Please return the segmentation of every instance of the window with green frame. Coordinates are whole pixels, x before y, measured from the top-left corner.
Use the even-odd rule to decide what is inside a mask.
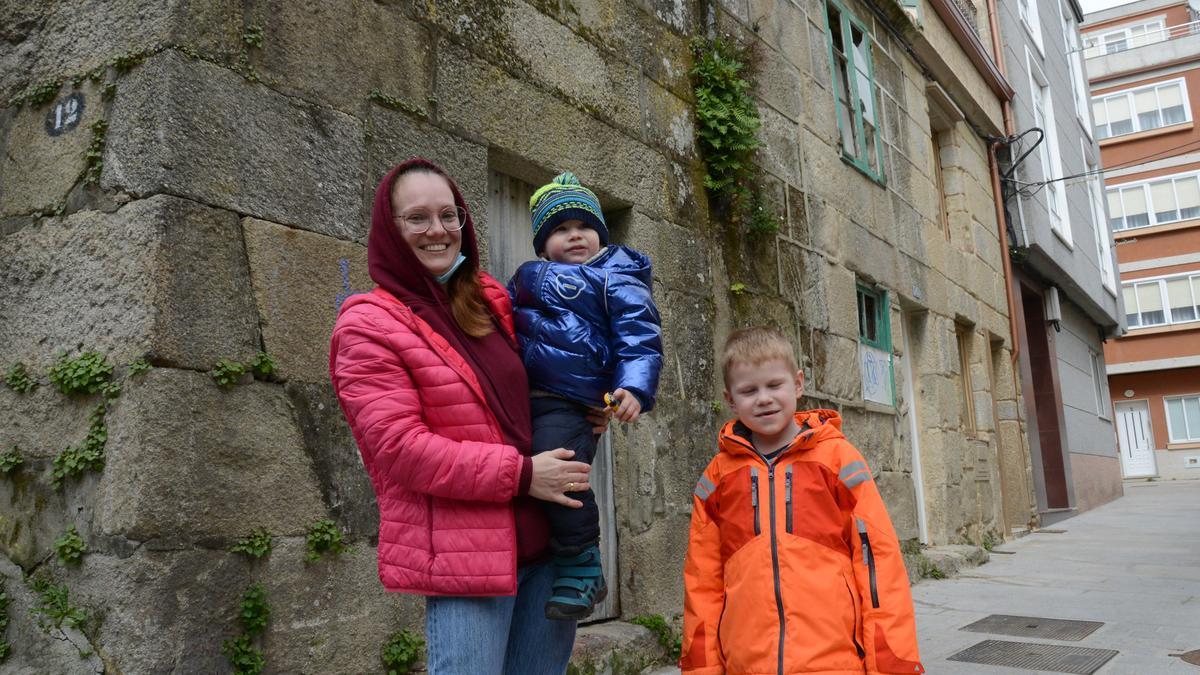
[[[895,406],[894,388],[894,367],[892,355],[887,294],[884,290],[858,283],[856,292],[859,324],[859,362],[863,400],[887,406]]]
[[[836,0],[825,0],[826,4],[828,42],[840,137],[840,143],[844,159],[881,184],[885,181],[882,163],[882,142],[879,136],[879,108],[873,70],[871,38],[864,25]]]
[[[891,351],[890,329],[888,325],[887,302],[886,292],[859,283],[857,287],[857,298],[860,341],[873,347],[886,351]]]

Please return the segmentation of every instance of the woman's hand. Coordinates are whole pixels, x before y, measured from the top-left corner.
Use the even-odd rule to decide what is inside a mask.
[[[583,504],[579,501],[566,496],[570,492],[582,492],[591,488],[587,481],[591,466],[583,462],[569,461],[575,452],[564,447],[534,455],[532,459],[533,473],[529,490],[530,495],[539,499],[564,505],[573,508],[581,508]]]

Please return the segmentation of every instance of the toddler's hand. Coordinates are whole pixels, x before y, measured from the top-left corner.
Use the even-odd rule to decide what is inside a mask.
[[[638,398],[632,393],[622,388],[618,388],[613,392],[612,397],[619,404],[613,414],[615,418],[622,422],[633,422],[637,420],[641,411],[641,404]]]

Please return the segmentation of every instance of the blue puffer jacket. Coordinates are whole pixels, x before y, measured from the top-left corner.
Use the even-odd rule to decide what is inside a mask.
[[[508,289],[513,298],[515,326],[532,389],[541,389],[593,407],[603,407],[603,394],[621,387],[637,395],[644,413],[654,406],[662,357],[660,317],[651,295],[651,264],[647,256],[625,246],[608,246],[586,264],[569,264],[540,261],[524,262],[509,282]]]

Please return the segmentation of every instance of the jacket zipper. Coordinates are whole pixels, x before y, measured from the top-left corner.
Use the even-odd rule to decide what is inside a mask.
[[[792,506],[793,464],[789,464],[785,470],[785,508],[786,532],[790,534],[793,533],[793,511]]]
[[[754,534],[757,536],[761,534],[760,523],[759,501],[758,496],[758,470],[755,468],[751,468],[751,501],[753,509],[754,519]]]
[[[778,655],[778,674],[783,675],[785,634],[786,622],[782,600],[780,573],[776,527],[774,472],[774,461],[766,461],[768,466],[770,531],[774,587],[779,620]]]
[[[868,567],[871,598],[873,608],[880,608],[877,589],[876,570],[875,562],[865,523],[861,520],[857,520],[857,525],[862,543],[863,557],[864,561]]]

